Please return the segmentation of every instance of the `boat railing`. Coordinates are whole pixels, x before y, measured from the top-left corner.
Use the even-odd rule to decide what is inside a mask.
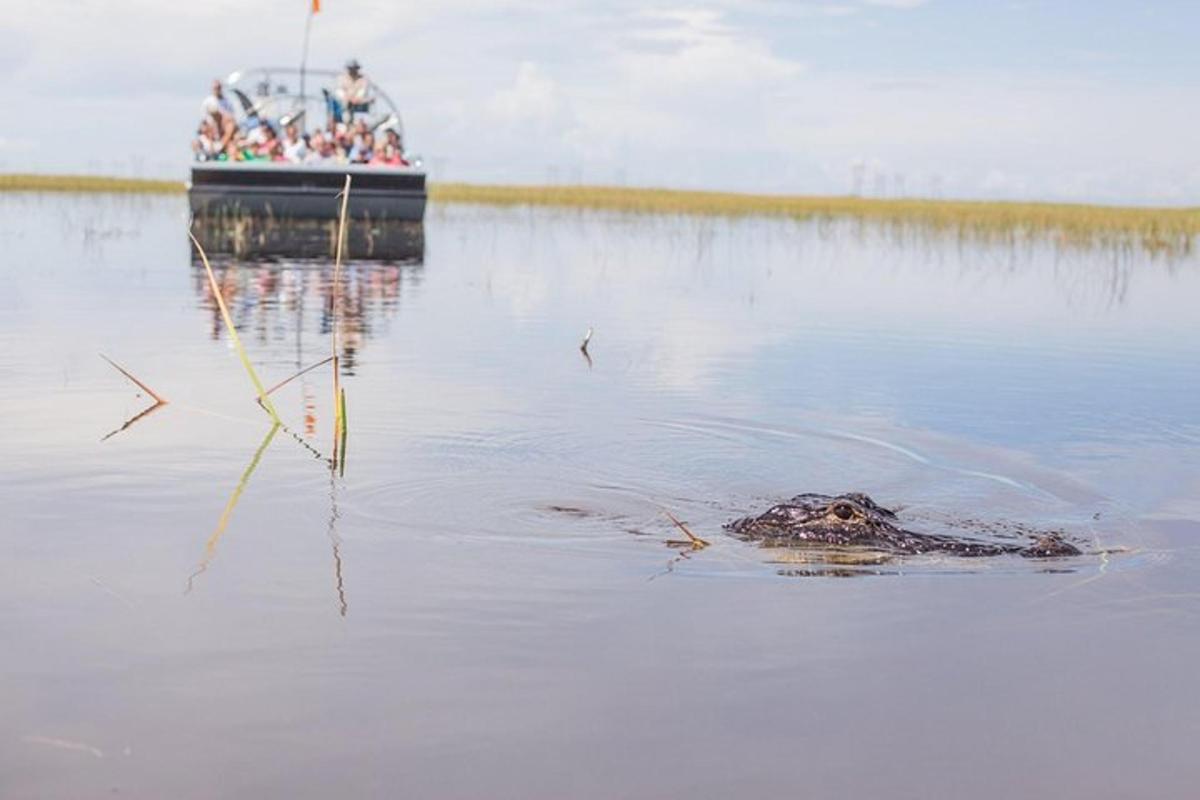
[[[329,110],[331,96],[341,71],[324,69],[301,69],[294,67],[257,67],[231,72],[226,82],[241,108],[242,114],[247,117],[257,116],[279,122],[283,125],[296,122],[307,128],[314,127],[314,120],[325,120]],[[385,90],[367,78],[372,104],[369,118],[374,129],[395,128],[402,138],[404,133],[401,116],[395,104]]]

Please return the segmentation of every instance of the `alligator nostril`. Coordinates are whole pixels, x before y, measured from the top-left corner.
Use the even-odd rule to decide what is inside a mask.
[[[839,518],[843,520],[850,520],[854,515],[854,511],[852,507],[844,503],[840,503],[833,506],[833,513]]]

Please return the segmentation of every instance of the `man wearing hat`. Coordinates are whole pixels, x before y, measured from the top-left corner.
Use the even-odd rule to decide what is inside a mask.
[[[369,93],[369,82],[356,59],[352,59],[346,63],[346,71],[339,76],[335,92],[336,98],[340,107],[342,121],[347,122],[351,121],[355,113],[369,111],[373,99]]]

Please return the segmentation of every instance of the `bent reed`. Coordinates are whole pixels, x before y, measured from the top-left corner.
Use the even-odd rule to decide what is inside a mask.
[[[1178,255],[1190,253],[1200,232],[1200,207],[1136,207],[1060,203],[782,195],[595,186],[488,185],[457,183],[431,183],[427,190],[433,203],[502,206],[535,206],[641,214],[670,214],[721,217],[769,217],[809,221],[847,221],[926,230],[979,239],[1042,239],[1071,245],[1104,244],[1128,245]],[[149,193],[170,194],[185,192],[186,183],[178,181],[68,175],[0,174],[0,191]]]

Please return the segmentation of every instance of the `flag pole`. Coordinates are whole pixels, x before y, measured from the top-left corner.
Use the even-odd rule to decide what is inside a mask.
[[[300,68],[300,96],[303,110],[307,111],[306,80],[306,68],[311,26],[313,18],[320,9],[320,0],[311,0],[310,11],[306,18],[302,56]]]

